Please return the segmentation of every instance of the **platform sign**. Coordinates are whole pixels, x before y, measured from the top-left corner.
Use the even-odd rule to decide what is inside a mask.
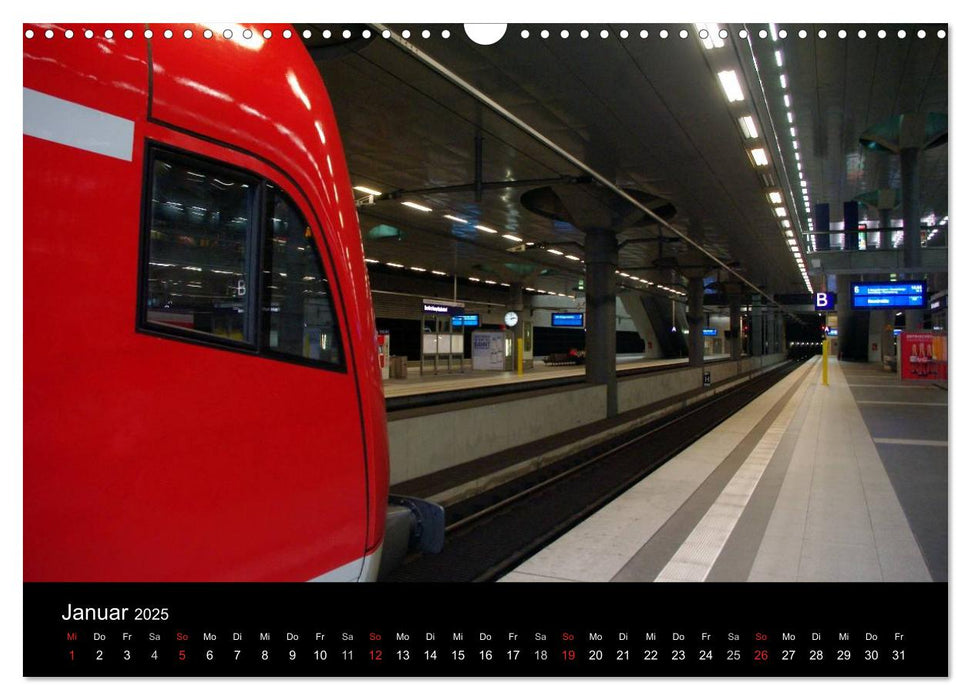
[[[901,368],[901,380],[935,380],[942,381],[947,379],[947,347],[946,336],[934,333],[904,332],[899,335]]]
[[[478,327],[480,324],[480,316],[477,314],[469,314],[465,315],[453,316],[452,321],[453,327]]]
[[[825,292],[816,292],[814,296],[815,306],[815,311],[820,311],[831,310],[835,308],[837,295],[835,293]]]
[[[863,284],[854,284],[852,288],[852,309],[923,309],[926,305],[926,286],[923,281],[915,282],[894,282]]]
[[[553,313],[551,317],[551,325],[554,327],[571,327],[580,328],[584,327],[584,313]]]
[[[464,309],[464,303],[450,300],[422,299],[422,311],[424,314],[445,315],[449,315],[453,316],[460,315]]]
[[[702,328],[702,336],[718,336],[718,329],[712,328]]]

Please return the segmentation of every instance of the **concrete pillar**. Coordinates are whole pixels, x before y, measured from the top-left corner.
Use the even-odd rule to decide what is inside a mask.
[[[731,333],[730,350],[731,359],[736,360],[740,359],[742,348],[741,298],[740,294],[736,293],[730,293],[729,298],[730,328]]]
[[[586,268],[585,283],[586,305],[586,347],[585,376],[588,383],[606,385],[607,397],[607,418],[617,414],[616,355],[616,275],[618,252],[615,234],[607,231],[587,231],[585,237],[585,262]]]
[[[921,260],[919,185],[919,148],[903,148],[900,153],[901,179],[901,194],[903,214],[904,234],[903,238],[904,258],[904,266],[908,268],[915,268],[920,266]]]
[[[509,289],[509,294],[506,307],[510,310],[516,311],[520,318],[519,322],[513,327],[514,342],[514,358],[517,357],[519,343],[524,337],[524,329],[527,320],[523,312],[524,306],[524,300],[523,287],[521,283],[511,283]],[[516,369],[515,359],[513,369]]]
[[[763,310],[761,306],[757,306],[753,304],[751,314],[751,323],[750,354],[753,356],[760,356],[764,354]]]
[[[703,304],[704,294],[704,278],[698,274],[688,278],[688,289],[687,312],[688,330],[689,366],[699,367],[704,365],[704,338],[703,334],[704,320]]]
[[[879,209],[879,225],[881,230],[879,234],[879,240],[878,247],[881,249],[891,249],[893,244],[892,241],[892,232],[888,230],[891,225],[891,209]]]
[[[832,353],[838,358],[849,348],[853,324],[852,297],[852,280],[850,275],[837,275],[837,301],[836,305],[838,334],[836,348],[831,348]]]
[[[765,354],[772,354],[776,352],[777,334],[777,326],[776,309],[770,306],[766,308],[766,320],[765,324],[766,340],[766,350]]]

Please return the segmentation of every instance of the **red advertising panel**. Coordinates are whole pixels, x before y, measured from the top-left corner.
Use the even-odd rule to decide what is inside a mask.
[[[901,357],[901,379],[906,380],[947,380],[947,349],[946,334],[902,332],[899,337]]]

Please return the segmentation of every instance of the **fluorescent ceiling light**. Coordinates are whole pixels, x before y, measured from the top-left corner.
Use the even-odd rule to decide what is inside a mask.
[[[569,254],[568,254],[565,256],[568,260],[569,259],[576,261],[578,261],[581,259],[577,256]]]
[[[775,52],[775,57],[778,68],[783,66],[783,56],[781,50]]]
[[[786,108],[792,107],[791,106],[791,102],[789,94],[785,94],[784,97],[784,104]]]
[[[787,119],[790,124],[793,123],[794,119],[793,114],[792,112],[787,112]]]
[[[757,148],[752,150],[751,148],[750,153],[756,165],[763,166],[768,165],[768,159],[765,152],[763,148]]]
[[[736,74],[734,70],[726,70],[718,73],[718,77],[721,83],[723,89],[729,102],[744,101],[744,95]]]
[[[424,272],[428,271],[424,268],[413,266],[409,268],[414,271],[420,272]]]
[[[432,209],[416,203],[408,201],[403,201],[402,204],[409,207],[420,211],[427,212],[431,212]]]
[[[486,284],[493,285],[497,284],[497,282],[493,280],[484,280],[485,285]]]
[[[444,215],[444,218],[449,219],[453,221],[465,224],[466,224],[470,223],[466,220],[452,215]]]
[[[625,277],[630,277],[630,275],[629,274],[624,272],[619,272],[620,276]]]
[[[476,282],[480,281],[480,279],[476,277],[468,277],[468,280],[471,281]]]
[[[783,218],[782,223],[783,228],[788,229],[792,226],[791,225],[789,219],[784,219]]]
[[[498,232],[497,231],[488,227],[480,225],[476,225],[475,228],[481,231],[494,234]]]
[[[522,242],[522,239],[514,235],[510,234],[503,234],[503,238],[505,238],[512,241],[518,242]]]
[[[365,258],[365,262],[367,263],[376,264],[381,262],[375,259]]]
[[[777,191],[773,191],[768,194],[769,201],[774,204],[781,204],[783,200],[781,194]]]
[[[724,45],[724,41],[719,35],[719,25],[714,23],[699,23],[695,25],[699,31],[706,30],[708,35],[701,40],[706,50],[710,50],[716,48],[722,48]]]
[[[447,273],[443,271],[433,270],[430,272],[434,275],[442,276],[446,276],[448,274]]]
[[[791,127],[790,130],[790,134],[794,139],[796,136],[796,129],[795,127]]]
[[[554,249],[547,249],[548,253],[560,256],[564,255],[564,253],[558,250]]]
[[[750,139],[759,137],[754,120],[752,116],[744,116],[739,119],[740,124],[743,134]]]
[[[393,262],[388,262],[387,265],[396,268],[403,268],[404,266],[405,265]]]
[[[382,193],[376,190],[363,186],[355,186],[353,189],[370,195],[377,196],[381,195]]]
[[[780,77],[780,83],[782,88],[786,90],[788,86],[786,74],[781,74]]]
[[[778,217],[782,218],[786,216],[786,211],[785,207],[777,207],[773,210]]]

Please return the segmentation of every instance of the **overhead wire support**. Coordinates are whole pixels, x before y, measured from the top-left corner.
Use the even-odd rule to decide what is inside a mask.
[[[791,313],[754,283],[730,267],[719,258],[641,203],[596,170],[577,158],[517,116],[414,45],[384,25],[377,23],[369,25],[382,36],[387,35],[387,40],[404,52],[410,55],[523,131],[582,171],[588,174],[611,191],[644,213],[692,247],[709,258],[719,267],[724,269],[784,313]]]

